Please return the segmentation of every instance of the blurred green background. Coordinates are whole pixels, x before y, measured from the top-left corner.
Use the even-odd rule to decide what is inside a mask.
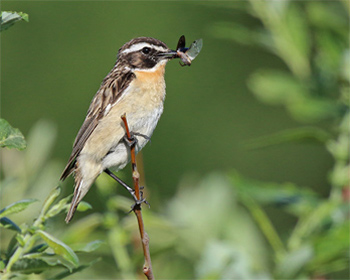
[[[22,11],[29,14],[30,23],[19,23],[1,34],[1,114],[11,125],[20,129],[30,139],[32,129],[39,120],[47,120],[51,122],[45,136],[37,136],[36,151],[40,159],[40,142],[51,136],[55,141],[47,158],[56,163],[51,175],[51,184],[38,191],[43,199],[58,182],[59,176],[70,154],[73,141],[84,119],[88,107],[102,80],[114,64],[118,50],[124,43],[137,36],[150,36],[162,40],[170,47],[175,48],[179,37],[184,34],[188,43],[203,37],[204,47],[191,67],[182,67],[175,61],[168,63],[166,73],[167,93],[164,112],[150,143],[143,151],[143,158],[148,201],[152,204],[151,211],[160,214],[180,209],[178,215],[190,215],[192,204],[198,203],[198,209],[228,207],[237,199],[229,186],[227,195],[219,196],[217,204],[210,202],[219,186],[228,184],[219,174],[234,173],[262,184],[272,182],[278,184],[289,183],[314,190],[321,198],[327,198],[331,191],[330,172],[336,161],[316,136],[294,138],[298,141],[285,141],[282,136],[268,145],[265,136],[317,124],[317,128],[334,136],[340,120],[348,109],[336,99],[344,95],[336,83],[340,76],[330,74],[342,66],[343,51],[348,49],[348,41],[343,40],[349,31],[348,8],[346,2],[315,2],[266,1],[238,2],[132,1],[2,1],[1,10]],[[286,94],[310,90],[312,98],[319,97],[321,101],[309,109],[300,109],[302,101],[297,100],[298,109],[291,109],[288,102],[293,103],[293,96],[284,103],[259,95],[259,91],[273,92],[274,83],[258,83],[265,74],[264,68],[281,77],[277,89]],[[207,253],[196,256],[202,261],[195,270],[182,262],[173,262],[179,273],[169,272],[168,278],[189,279],[197,275],[198,279],[224,279],[231,274],[227,271],[219,276],[206,272],[205,258],[213,255],[210,250],[221,253],[225,247],[214,243],[207,248]],[[263,205],[283,240],[288,237],[297,219],[273,206]],[[334,42],[334,55],[328,60],[318,53],[318,31],[323,28],[329,31],[331,39],[322,34],[324,44]],[[274,31],[276,36],[290,33],[291,44],[279,45],[279,50],[272,46],[277,40],[263,36],[272,31],[279,19],[289,28]],[[92,204],[95,212],[104,210],[103,187],[91,189],[85,200]],[[231,209],[236,231],[250,232],[238,220],[248,214]],[[173,198],[184,193],[196,198],[185,200],[186,204],[176,207]],[[199,194],[189,189],[203,183],[211,195]],[[290,72],[303,86],[298,86],[285,75]],[[165,268],[157,274],[166,277],[165,266],[160,259],[157,268]],[[64,184],[67,195],[72,189],[73,179]],[[231,279],[249,279],[252,275],[243,273]],[[12,194],[6,204],[12,203],[19,198]],[[129,167],[122,175],[129,183]],[[255,277],[267,279],[271,276],[267,272]],[[310,55],[309,64],[297,64]],[[201,230],[194,230],[193,235],[201,235]],[[116,192],[128,195],[118,187]],[[292,43],[299,44],[294,52]],[[265,102],[278,104],[268,107]],[[225,230],[218,235],[224,239]],[[322,65],[326,65],[329,72],[323,70]],[[202,203],[195,201],[203,196]],[[79,214],[73,223],[84,215]],[[298,50],[306,48],[305,54]],[[324,21],[325,27],[317,24]],[[316,65],[311,57],[316,57]],[[317,78],[313,74],[322,73]],[[335,65],[327,64],[331,60]],[[347,277],[344,273],[338,277]],[[103,275],[101,270],[96,275]],[[260,251],[263,256],[265,248]]]
[[[84,119],[89,105],[102,80],[114,64],[118,49],[127,41],[138,36],[153,36],[165,42],[171,47],[175,48],[179,37],[184,33],[189,43],[198,38],[204,38],[204,49],[191,67],[180,67],[176,60],[168,64],[166,73],[167,93],[164,113],[150,144],[144,151],[145,166],[147,180],[155,194],[165,198],[172,194],[183,174],[188,172],[202,175],[211,170],[227,170],[234,168],[244,175],[261,180],[284,182],[289,181],[313,187],[327,194],[326,176],[332,160],[323,147],[307,144],[285,145],[258,151],[250,151],[244,148],[245,141],[298,125],[282,108],[265,106],[255,98],[247,88],[246,80],[253,71],[260,68],[287,69],[281,60],[255,47],[243,46],[231,41],[218,38],[214,28],[221,21],[234,21],[249,25],[258,24],[238,9],[228,9],[217,4],[213,5],[202,5],[198,3],[172,2],[28,2],[3,2],[2,10],[22,10],[30,15],[30,24],[17,24],[11,32],[2,33],[2,116],[26,135],[36,121],[43,118],[54,121],[57,125],[58,135],[53,157],[62,159],[63,163],[68,159],[74,139]],[[245,3],[233,2],[225,5],[239,8]]]

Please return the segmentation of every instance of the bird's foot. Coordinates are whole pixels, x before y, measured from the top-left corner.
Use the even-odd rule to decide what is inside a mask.
[[[140,198],[139,200],[136,198],[135,191],[134,191],[133,195],[135,202],[131,207],[131,211],[130,209],[129,213],[136,210],[140,210],[141,208],[142,203],[144,203],[150,207],[150,205],[148,201],[143,197],[143,193],[142,189],[144,189],[143,185],[141,188],[140,186]]]
[[[126,133],[123,138],[126,144],[130,147],[131,147],[137,144],[138,141],[136,137],[134,136],[139,136],[144,138],[149,141],[150,141],[150,137],[146,135],[140,133],[134,132],[130,132],[130,139]]]

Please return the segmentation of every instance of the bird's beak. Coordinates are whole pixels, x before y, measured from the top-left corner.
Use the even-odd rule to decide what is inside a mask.
[[[159,56],[163,58],[169,59],[170,60],[176,58],[178,58],[178,54],[177,51],[171,50],[169,49],[168,51],[164,53],[160,53]]]

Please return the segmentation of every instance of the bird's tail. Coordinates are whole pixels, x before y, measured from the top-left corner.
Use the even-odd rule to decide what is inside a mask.
[[[81,180],[78,186],[77,184],[74,191],[74,194],[69,210],[65,219],[66,223],[69,223],[73,217],[74,214],[78,205],[82,198],[81,195],[81,189],[83,182],[83,180]]]
[[[93,182],[93,180],[83,180],[82,178],[77,180],[78,175],[77,177],[76,175],[76,183],[75,187],[74,194],[70,207],[65,220],[67,224],[68,223],[69,223],[73,217],[78,205],[83,198],[86,194],[90,188]]]

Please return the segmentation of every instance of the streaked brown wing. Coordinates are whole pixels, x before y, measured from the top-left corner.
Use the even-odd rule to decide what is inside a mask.
[[[69,176],[74,170],[77,156],[79,155],[89,137],[98,125],[100,119],[105,115],[107,106],[109,105],[112,106],[117,102],[124,91],[130,83],[135,77],[133,73],[129,71],[115,71],[118,67],[117,64],[113,70],[109,73],[102,83],[99,90],[94,97],[91,103],[86,117],[83,124],[78,133],[76,137],[75,141],[73,145],[73,149],[67,164],[61,176],[60,180],[63,180]]]

